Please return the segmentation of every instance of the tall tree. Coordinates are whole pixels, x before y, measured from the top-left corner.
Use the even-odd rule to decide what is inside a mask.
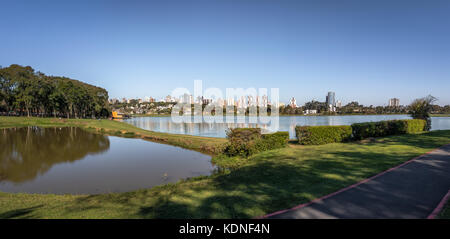
[[[430,113],[432,109],[432,104],[437,100],[434,96],[428,95],[428,96],[414,100],[409,106],[409,113],[413,119],[422,119],[427,121],[426,129],[428,132],[431,128],[431,122]]]

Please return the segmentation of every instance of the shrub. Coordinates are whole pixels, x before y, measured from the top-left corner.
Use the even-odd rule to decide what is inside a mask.
[[[419,132],[428,131],[428,125],[427,120],[415,119],[411,119],[413,120],[406,120],[407,122],[406,133],[415,133]]]
[[[261,138],[256,141],[255,147],[257,148],[258,152],[270,150],[280,148],[286,147],[288,143],[289,139],[289,132],[275,132],[277,133],[267,134],[263,134]]]
[[[124,137],[131,138],[135,137],[135,133],[133,132],[127,132],[123,134]]]
[[[351,139],[352,131],[351,126],[296,126],[296,135],[299,143],[305,145],[317,145],[330,143],[341,142],[349,141]]]
[[[255,141],[261,139],[261,128],[235,128],[233,129],[229,129],[226,131],[228,142],[223,151],[225,155],[232,156],[238,156],[236,155],[247,157],[257,152],[257,148],[255,146]]]
[[[370,137],[379,137],[384,136],[401,134],[414,133],[425,131],[427,123],[426,120],[414,119],[410,120],[395,120],[375,122],[356,123],[351,125],[352,129],[353,139],[358,140],[364,139]]]
[[[430,111],[431,113],[433,107],[433,103],[437,100],[436,98],[430,95],[429,96],[422,98],[414,100],[409,106],[409,113],[413,119],[420,119],[425,120],[426,126],[425,124],[424,130],[428,132],[431,128],[431,122]]]
[[[256,139],[261,137],[261,129],[259,128],[231,128],[226,131],[227,138],[231,141],[239,141],[248,142]]]
[[[228,156],[240,156],[247,157],[253,154],[264,151],[279,148],[285,147],[287,145],[289,138],[289,132],[278,132],[270,134],[261,134],[261,128],[237,128],[235,129],[229,129],[227,132],[228,143],[224,147],[223,153]]]

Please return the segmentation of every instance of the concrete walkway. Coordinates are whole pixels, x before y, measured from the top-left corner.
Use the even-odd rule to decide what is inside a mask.
[[[287,218],[300,219],[323,218],[427,218],[433,211],[450,189],[450,144],[409,161],[401,165],[354,185],[306,204],[300,205],[291,209],[270,214],[265,217],[269,218]]]

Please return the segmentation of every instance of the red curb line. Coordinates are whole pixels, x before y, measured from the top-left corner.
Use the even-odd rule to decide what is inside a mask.
[[[305,203],[301,204],[289,209],[286,209],[278,211],[262,216],[256,217],[256,219],[262,219],[266,218],[286,212],[291,211],[305,207],[318,202],[325,199],[353,188],[376,178],[396,169],[397,169],[418,159],[429,154],[442,148],[448,146],[450,146],[450,144],[447,144],[432,150],[414,158],[407,161],[401,164],[389,169],[382,172],[352,185],[348,186],[333,193],[315,199],[307,203]],[[450,200],[450,194],[449,196],[448,194],[449,198]]]
[[[435,219],[435,218],[443,209],[447,202],[448,201],[450,200],[450,190],[449,190],[446,195],[445,195],[437,206],[433,211],[427,218],[428,219]]]

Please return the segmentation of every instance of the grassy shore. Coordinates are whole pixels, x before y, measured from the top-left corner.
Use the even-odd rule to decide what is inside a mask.
[[[221,145],[226,142],[226,139],[221,138],[201,137],[196,136],[172,134],[156,132],[145,130],[120,121],[110,120],[104,119],[100,120],[90,119],[67,119],[26,117],[0,117],[0,129],[4,128],[33,126],[46,127],[59,127],[70,126],[79,127],[90,131],[94,131],[109,135],[129,137],[135,137],[157,142],[168,144],[211,154],[217,153]]]
[[[430,114],[431,117],[450,117],[450,114]]]
[[[133,114],[130,116],[135,117],[171,117],[171,114]]]
[[[447,202],[445,206],[441,212],[439,213],[438,218],[441,219],[450,219],[450,201],[448,202]]]
[[[304,146],[291,144],[286,148],[263,152],[246,159],[215,157],[214,162],[232,169],[221,173],[206,177],[199,177],[179,182],[131,192],[96,195],[69,195],[0,193],[0,218],[251,218],[296,205],[330,193],[352,184],[440,146],[450,143],[450,130],[387,137],[365,142],[339,143],[316,146]],[[99,121],[86,123],[85,128],[97,126],[105,129],[117,127],[131,128],[118,122]],[[69,120],[64,124],[83,125],[76,120]],[[0,119],[0,127],[7,127],[6,119]],[[59,120],[48,124],[48,126],[55,124],[62,124]],[[198,140],[199,144],[204,142],[200,136]],[[136,133],[143,133],[132,130]]]

